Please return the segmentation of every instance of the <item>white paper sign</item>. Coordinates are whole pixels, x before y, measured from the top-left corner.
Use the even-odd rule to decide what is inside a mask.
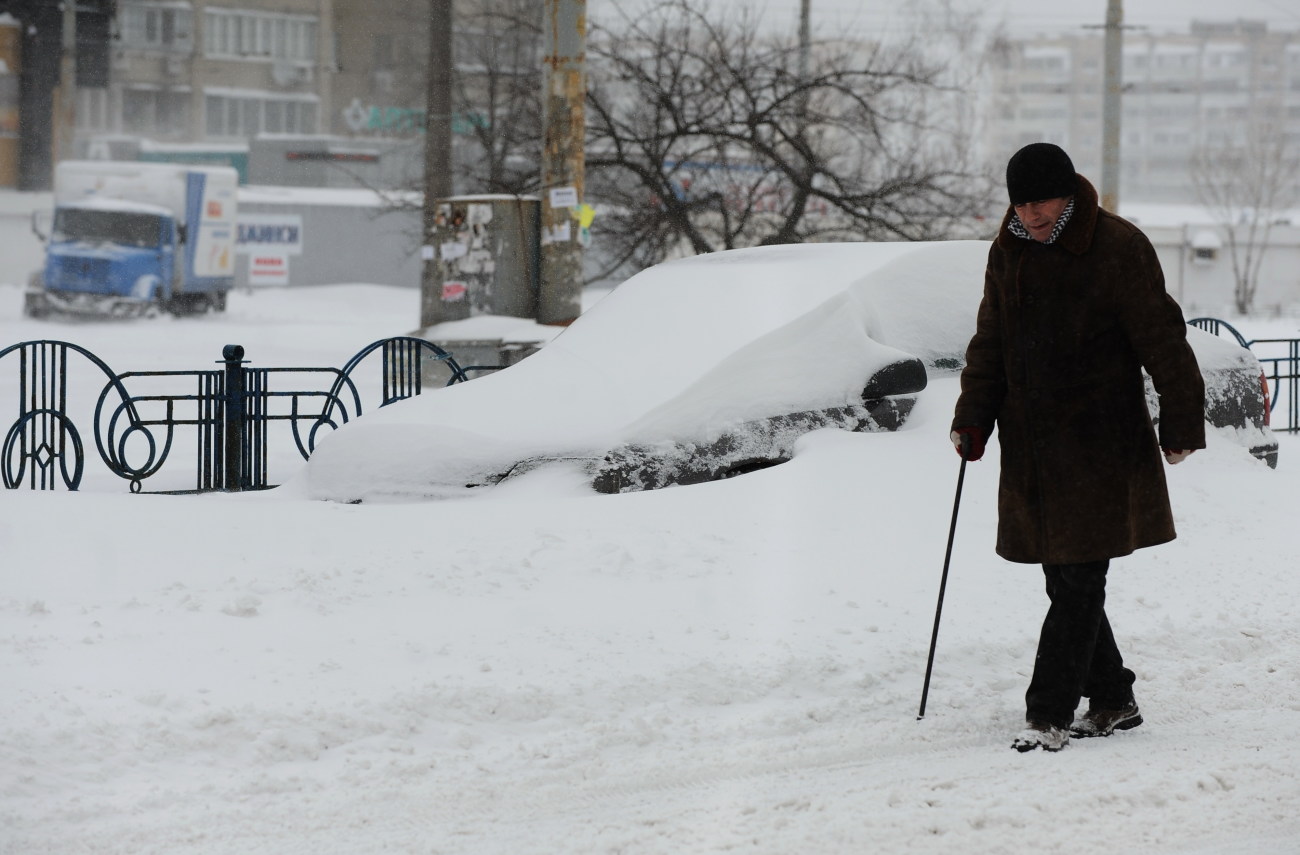
[[[541,238],[541,242],[543,245],[566,242],[571,239],[571,227],[569,222],[565,222],[554,226],[550,229],[544,229]]]
[[[551,189],[549,194],[550,204],[552,208],[570,208],[578,205],[578,196],[576,187],[570,186],[565,187],[559,187]]]

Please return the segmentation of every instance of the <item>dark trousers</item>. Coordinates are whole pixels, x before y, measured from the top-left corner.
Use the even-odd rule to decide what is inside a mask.
[[[1026,695],[1027,718],[1063,727],[1070,726],[1081,697],[1087,696],[1094,709],[1118,709],[1132,700],[1133,672],[1125,668],[1104,609],[1106,576],[1109,562],[1105,560],[1079,564],[1043,565],[1050,606],[1042,627],[1032,680]]]

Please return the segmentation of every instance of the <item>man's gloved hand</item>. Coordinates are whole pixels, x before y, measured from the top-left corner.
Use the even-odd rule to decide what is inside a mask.
[[[1193,450],[1187,450],[1163,448],[1162,451],[1167,461],[1171,466],[1181,462],[1193,453]]]
[[[950,438],[958,454],[962,455],[962,437],[968,437],[968,448],[965,460],[976,461],[981,458],[985,450],[987,439],[983,430],[978,427],[959,427],[950,433]]]

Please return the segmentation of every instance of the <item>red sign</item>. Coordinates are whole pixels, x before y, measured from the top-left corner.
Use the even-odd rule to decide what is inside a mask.
[[[287,256],[265,255],[251,255],[249,263],[249,279],[250,285],[288,285],[289,279],[289,268]]]
[[[468,287],[465,282],[457,281],[449,281],[443,283],[442,292],[442,300],[448,302],[459,301],[466,298]]]

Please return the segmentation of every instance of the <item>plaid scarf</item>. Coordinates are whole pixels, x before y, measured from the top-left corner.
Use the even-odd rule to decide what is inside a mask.
[[[1073,211],[1075,202],[1072,197],[1069,202],[1057,220],[1051,233],[1044,244],[1051,244],[1055,242],[1067,224]],[[1033,239],[1017,214],[1014,213],[1008,225],[1008,230],[1018,237],[1025,239]]]

